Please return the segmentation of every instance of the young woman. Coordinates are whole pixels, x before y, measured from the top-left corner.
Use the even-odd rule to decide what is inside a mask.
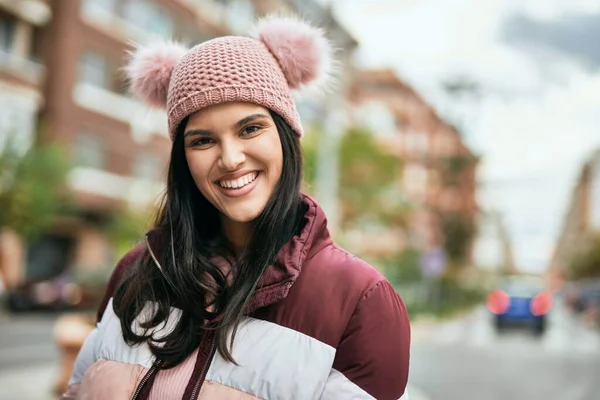
[[[117,264],[98,314],[98,323],[80,351],[65,398],[114,399],[400,399],[406,391],[409,363],[410,332],[408,314],[398,294],[376,269],[338,247],[328,234],[325,215],[314,199],[300,193],[303,166],[299,140],[303,132],[290,91],[323,80],[331,69],[332,49],[320,30],[298,20],[287,18],[267,18],[259,22],[252,37],[220,37],[188,50],[171,42],[136,49],[128,68],[133,92],[152,105],[166,107],[172,144],[166,195],[154,228],[146,236],[146,243],[133,249]]]

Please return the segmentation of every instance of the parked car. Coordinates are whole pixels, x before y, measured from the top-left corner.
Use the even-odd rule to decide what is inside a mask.
[[[487,306],[489,310],[493,315],[493,322],[497,331],[500,332],[508,327],[517,326],[526,326],[533,330],[536,334],[541,335],[545,332],[547,325],[547,315],[551,311],[553,299],[551,294],[546,288],[543,280],[533,277],[524,277],[516,276],[503,279],[489,295],[487,299]]]
[[[53,311],[86,310],[94,309],[98,306],[105,291],[108,278],[108,270],[95,271],[71,272],[66,271],[59,275],[47,277],[31,279],[7,291],[4,297],[8,309],[14,312],[29,311]]]
[[[590,279],[585,281],[575,282],[571,285],[566,293],[566,304],[573,312],[582,316],[587,323],[600,327],[600,280],[596,279]]]
[[[12,312],[31,311],[59,311],[71,308],[80,301],[81,295],[79,287],[75,284],[65,275],[59,275],[54,277],[33,279],[24,282],[8,291],[7,298],[8,307]]]

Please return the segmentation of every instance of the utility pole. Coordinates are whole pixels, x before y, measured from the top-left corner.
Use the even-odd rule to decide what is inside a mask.
[[[318,139],[317,150],[316,196],[325,212],[328,220],[328,226],[333,235],[338,227],[339,221],[338,196],[339,192],[339,158],[341,139],[345,129],[345,116],[340,104],[335,104],[338,102],[331,102],[329,107],[325,110],[323,129]]]

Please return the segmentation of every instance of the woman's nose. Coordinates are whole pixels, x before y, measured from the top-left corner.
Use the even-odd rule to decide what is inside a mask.
[[[220,163],[219,167],[225,170],[230,171],[238,169],[246,160],[245,149],[243,145],[234,141],[231,142],[223,143],[221,147],[221,155],[219,159]]]

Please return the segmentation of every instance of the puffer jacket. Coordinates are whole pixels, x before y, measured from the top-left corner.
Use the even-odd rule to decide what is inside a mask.
[[[119,262],[110,280],[107,292],[98,313],[98,324],[85,342],[77,358],[66,398],[116,400],[135,398],[157,400],[184,399],[221,399],[225,400],[266,399],[404,399],[409,367],[410,331],[408,315],[402,300],[387,280],[373,267],[338,247],[328,233],[324,212],[312,198],[304,196],[307,207],[304,228],[284,248],[262,276],[248,306],[248,312],[240,326],[231,352],[238,365],[226,361],[215,350],[214,335],[208,334],[194,353],[178,366],[168,370],[156,370],[153,366],[154,358],[147,345],[129,347],[123,339],[119,319],[113,310],[112,297],[124,274],[146,250],[156,254],[160,251],[160,232],[150,231],[145,245],[136,247]],[[156,329],[155,334],[158,338],[171,330],[181,314],[179,309],[172,308],[168,321]],[[140,315],[137,320],[145,320],[148,316]],[[150,303],[147,307],[148,314],[153,309]]]

